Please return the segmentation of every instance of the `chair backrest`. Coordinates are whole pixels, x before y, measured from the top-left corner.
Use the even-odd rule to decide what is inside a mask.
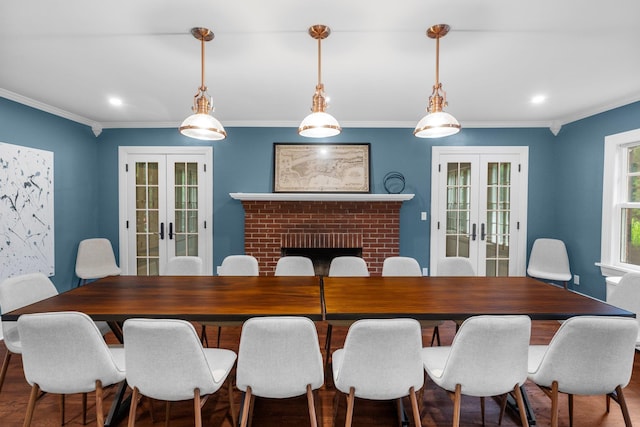
[[[83,240],[79,243],[75,268],[77,276],[81,279],[96,279],[113,275],[119,275],[121,271],[116,262],[112,246],[109,240],[104,238],[92,238]]]
[[[421,356],[422,338],[420,324],[415,319],[365,319],[354,322],[350,327],[346,336],[339,370],[334,376],[336,388],[345,393],[349,393],[350,388],[354,387],[356,397],[378,400],[396,399],[408,395],[411,387],[418,391],[422,386],[424,379],[423,365]]]
[[[224,276],[259,276],[259,267],[257,259],[250,255],[230,255],[224,258],[217,275]]]
[[[307,385],[311,385],[314,390],[322,386],[324,379],[324,369],[315,325],[310,319],[303,317],[276,316],[252,318],[246,321],[243,326],[240,341],[236,375],[236,386],[244,392],[250,385],[253,395],[270,398],[287,398],[305,394]]]
[[[310,258],[302,256],[286,256],[280,258],[277,263],[275,271],[275,276],[314,276],[315,272],[312,260]]]
[[[5,279],[0,285],[0,308],[4,314],[6,313],[33,303],[40,301],[58,294],[56,287],[47,276],[42,273],[30,273]],[[12,353],[20,353],[21,349],[20,340],[17,327],[17,323],[12,321],[2,321],[3,334],[6,346]]]
[[[43,391],[60,394],[89,392],[95,390],[97,380],[101,380],[103,386],[107,386],[123,381],[125,377],[124,369],[120,369],[96,325],[86,314],[78,312],[54,312],[23,315],[17,320],[22,347],[22,355],[25,378],[30,385],[37,383]]]
[[[640,323],[640,273],[634,273],[626,273],[621,279],[613,292],[607,299],[608,303],[631,312],[636,313],[636,321]],[[640,331],[637,341],[637,343],[640,343]]]
[[[635,345],[638,333],[638,323],[632,318],[597,316],[577,316],[564,321],[549,344],[537,370],[530,373],[530,378],[538,384],[550,386],[553,381],[557,381],[559,391],[571,394],[593,395],[606,394],[614,391],[617,386],[624,388],[631,378],[635,352]]]
[[[503,394],[512,390],[516,384],[522,385],[526,381],[528,372],[528,355],[531,326],[531,319],[526,315],[499,316],[481,315],[469,318],[463,322],[455,336],[451,346],[450,353],[442,372],[442,387],[448,390],[455,390],[456,384],[460,384],[462,394],[473,396],[493,396]]]
[[[476,274],[473,266],[468,258],[464,257],[446,257],[438,260],[437,271],[437,276],[475,276]]]
[[[203,275],[203,263],[201,258],[194,256],[177,256],[169,259],[166,266],[164,275],[187,276],[198,276]]]
[[[422,272],[419,264],[417,260],[411,257],[394,256],[396,257],[387,257],[383,263],[382,276],[394,276],[398,277],[403,276],[422,276]]]
[[[125,321],[123,328],[127,384],[132,387],[137,387],[141,394],[155,399],[173,401],[193,399],[194,389],[199,388],[201,396],[213,393],[219,389],[228,372],[222,371],[212,373],[199,338],[192,324],[186,321],[177,319],[139,319],[133,318]],[[221,357],[232,357],[235,361],[235,353],[228,350],[220,350]]]
[[[537,278],[549,280],[568,281],[571,279],[571,274],[568,256],[565,244],[562,240],[546,238],[539,238],[534,241],[529,260],[527,271],[528,275]]]
[[[339,256],[332,259],[329,269],[328,276],[333,277],[368,277],[369,273],[367,265],[363,258],[354,256]]]

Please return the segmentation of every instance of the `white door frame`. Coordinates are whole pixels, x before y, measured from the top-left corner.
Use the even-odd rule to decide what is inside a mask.
[[[118,152],[119,206],[119,262],[123,275],[132,275],[136,273],[128,270],[129,246],[128,241],[127,222],[135,224],[135,219],[127,219],[128,206],[127,195],[127,165],[130,155],[203,155],[205,160],[205,173],[202,182],[205,198],[203,202],[203,220],[207,225],[207,231],[203,237],[205,241],[205,253],[200,255],[203,261],[204,274],[213,275],[213,172],[212,168],[213,162],[213,148],[193,146],[186,147],[170,146],[120,146]],[[135,173],[132,168],[130,172]]]
[[[518,241],[512,249],[516,251],[515,262],[515,276],[526,276],[527,221],[528,189],[528,154],[529,150],[527,146],[432,146],[431,194],[431,204],[430,265],[432,274],[437,274],[437,259],[439,251],[438,226],[438,213],[441,208],[440,203],[444,203],[440,197],[440,181],[438,173],[441,155],[494,155],[498,156],[503,154],[518,155],[520,159],[519,166],[519,175],[516,186],[512,187],[512,192],[518,192],[518,203],[516,207],[518,214],[518,218],[512,218],[512,223],[519,223]]]

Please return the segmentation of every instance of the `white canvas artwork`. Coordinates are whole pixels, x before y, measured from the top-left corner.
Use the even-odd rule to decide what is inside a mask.
[[[0,142],[0,280],[17,275],[35,272],[41,272],[49,276],[53,276],[55,271],[54,252],[54,193],[53,152],[24,147]]]

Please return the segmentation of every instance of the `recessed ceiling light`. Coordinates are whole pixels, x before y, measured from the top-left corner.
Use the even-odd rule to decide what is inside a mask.
[[[544,95],[536,95],[531,98],[531,103],[536,104],[540,104],[546,101],[546,96]]]
[[[123,103],[122,99],[114,97],[110,97],[109,100],[110,105],[117,106],[122,106],[123,104]]]

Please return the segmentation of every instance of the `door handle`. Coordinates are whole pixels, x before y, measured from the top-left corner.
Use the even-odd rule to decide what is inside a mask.
[[[472,232],[471,237],[472,241],[475,241],[476,239],[476,223],[472,224]]]
[[[169,229],[168,236],[171,241],[173,238],[173,224],[171,221],[169,224]]]
[[[480,237],[482,241],[484,241],[486,236],[485,229],[485,225],[483,222],[481,225],[481,235]]]
[[[164,222],[160,223],[160,231],[159,235],[161,240],[164,240],[164,232],[165,234],[164,227]]]

